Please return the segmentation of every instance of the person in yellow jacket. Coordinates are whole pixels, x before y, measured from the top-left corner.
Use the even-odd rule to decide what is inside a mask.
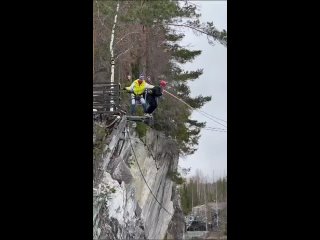
[[[135,115],[135,108],[137,101],[140,101],[143,108],[145,114],[147,108],[145,99],[144,98],[146,89],[150,89],[154,87],[153,85],[149,84],[145,81],[144,76],[143,74],[140,74],[139,79],[134,80],[130,86],[129,87],[125,87],[124,89],[131,93],[131,110],[130,110],[132,115]]]

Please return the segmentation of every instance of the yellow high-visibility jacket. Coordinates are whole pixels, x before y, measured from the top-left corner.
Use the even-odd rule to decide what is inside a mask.
[[[133,82],[129,87],[126,87],[126,90],[131,92],[135,94],[136,95],[142,95],[144,93],[145,89],[150,89],[154,87],[153,85],[146,83],[146,82],[144,79],[140,85],[138,81],[140,79],[138,79],[134,81]]]

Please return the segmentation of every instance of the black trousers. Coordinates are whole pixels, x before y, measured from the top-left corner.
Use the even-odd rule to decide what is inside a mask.
[[[157,102],[156,97],[149,94],[148,93],[146,99],[148,106],[146,112],[146,113],[151,114],[157,107]]]

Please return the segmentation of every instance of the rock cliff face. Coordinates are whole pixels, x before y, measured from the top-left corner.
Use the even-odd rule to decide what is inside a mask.
[[[183,215],[180,206],[179,196],[175,184],[170,178],[168,173],[176,171],[179,157],[175,143],[158,132],[152,129],[148,129],[145,136],[139,139],[131,123],[128,123],[124,118],[108,133],[106,133],[103,126],[94,125],[94,149],[93,212],[93,239],[163,239],[165,238],[182,239],[184,227]]]

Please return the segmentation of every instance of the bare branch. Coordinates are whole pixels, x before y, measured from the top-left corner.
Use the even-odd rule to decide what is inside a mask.
[[[133,48],[135,46],[132,45],[131,47],[118,55],[117,56],[116,58],[115,56],[115,60],[118,58],[120,58],[118,57],[124,54]]]
[[[195,31],[206,35],[208,39],[209,44],[213,45],[214,47],[214,44],[212,40],[209,40],[209,36],[213,38],[214,40],[219,42],[226,47],[227,45],[227,43],[225,39],[220,39],[216,36],[212,35],[212,32],[210,35],[210,33],[205,31],[200,28],[194,27],[190,25],[185,24],[181,24],[167,23],[167,25],[175,26],[180,27],[186,27],[194,30]]]
[[[167,25],[169,25],[181,27],[187,27],[195,30],[201,33],[208,35],[208,33],[200,29],[190,26],[191,25],[179,24],[167,23]]]
[[[108,31],[109,29],[104,23],[100,16],[100,10],[99,5],[97,0],[96,1],[96,2],[98,10],[98,18],[102,26],[106,28]]]
[[[131,32],[123,36],[120,40],[115,43],[115,46],[126,37],[129,35],[134,34],[141,34],[141,32]]]

